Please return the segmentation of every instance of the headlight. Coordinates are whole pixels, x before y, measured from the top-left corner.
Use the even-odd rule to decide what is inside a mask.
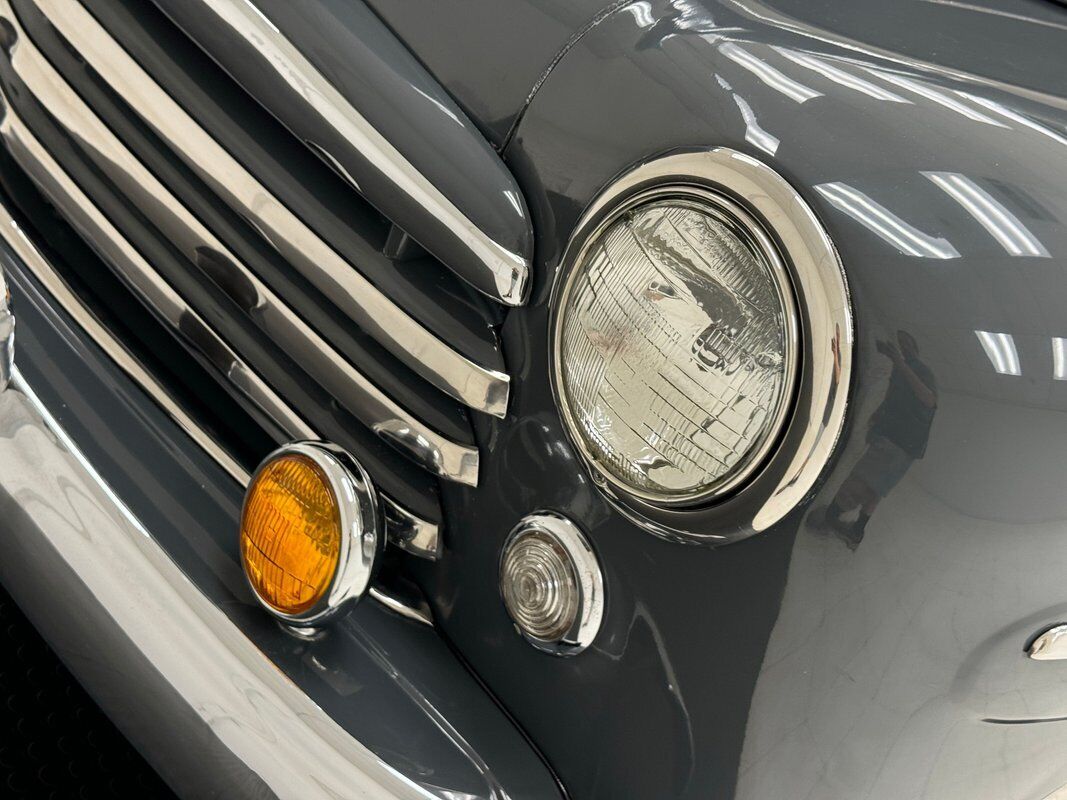
[[[556,336],[557,389],[564,419],[597,474],[632,495],[663,505],[690,504],[724,495],[740,486],[764,461],[776,443],[790,412],[797,369],[797,323],[792,284],[775,248],[755,219],[736,203],[722,195],[696,187],[663,186],[638,193],[616,208],[590,233],[569,268],[557,299]]]

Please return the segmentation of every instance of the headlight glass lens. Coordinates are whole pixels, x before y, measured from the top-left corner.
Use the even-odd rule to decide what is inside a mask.
[[[595,231],[566,278],[557,313],[556,347],[558,388],[566,420],[598,471],[636,496],[669,503],[691,502],[735,487],[765,456],[783,426],[792,388],[796,342],[792,295],[787,275],[750,228],[729,212],[730,205],[680,196],[660,196],[635,203]]]

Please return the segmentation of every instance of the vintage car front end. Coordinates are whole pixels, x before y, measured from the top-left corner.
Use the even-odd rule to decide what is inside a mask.
[[[127,737],[180,796],[452,798],[1057,798],[1067,783],[1066,607],[1061,589],[1064,495],[1057,476],[1067,404],[1067,71],[1061,69],[1067,10],[1051,2],[717,0],[554,3],[307,0],[0,0],[0,544],[0,581]]]

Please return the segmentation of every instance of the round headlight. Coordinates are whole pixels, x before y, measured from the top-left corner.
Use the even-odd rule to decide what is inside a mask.
[[[612,211],[589,235],[571,263],[558,298],[555,338],[557,390],[565,421],[596,472],[607,481],[640,498],[664,505],[689,504],[718,497],[738,488],[758,468],[775,445],[789,414],[797,369],[797,327],[794,297],[789,275],[761,225],[739,204],[713,191],[690,186],[663,186],[637,193]]]

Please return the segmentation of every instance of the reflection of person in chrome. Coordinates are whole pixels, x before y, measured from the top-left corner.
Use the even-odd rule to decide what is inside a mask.
[[[937,405],[937,387],[932,371],[920,360],[917,343],[911,335],[903,331],[897,331],[898,346],[888,341],[877,341],[878,351],[890,358],[893,364],[886,397],[871,417],[866,450],[826,510],[825,523],[841,535],[851,549],[855,549],[863,538],[867,522],[879,503],[902,478],[913,461],[923,457]],[[845,522],[844,515],[857,508],[858,515],[854,522]]]

